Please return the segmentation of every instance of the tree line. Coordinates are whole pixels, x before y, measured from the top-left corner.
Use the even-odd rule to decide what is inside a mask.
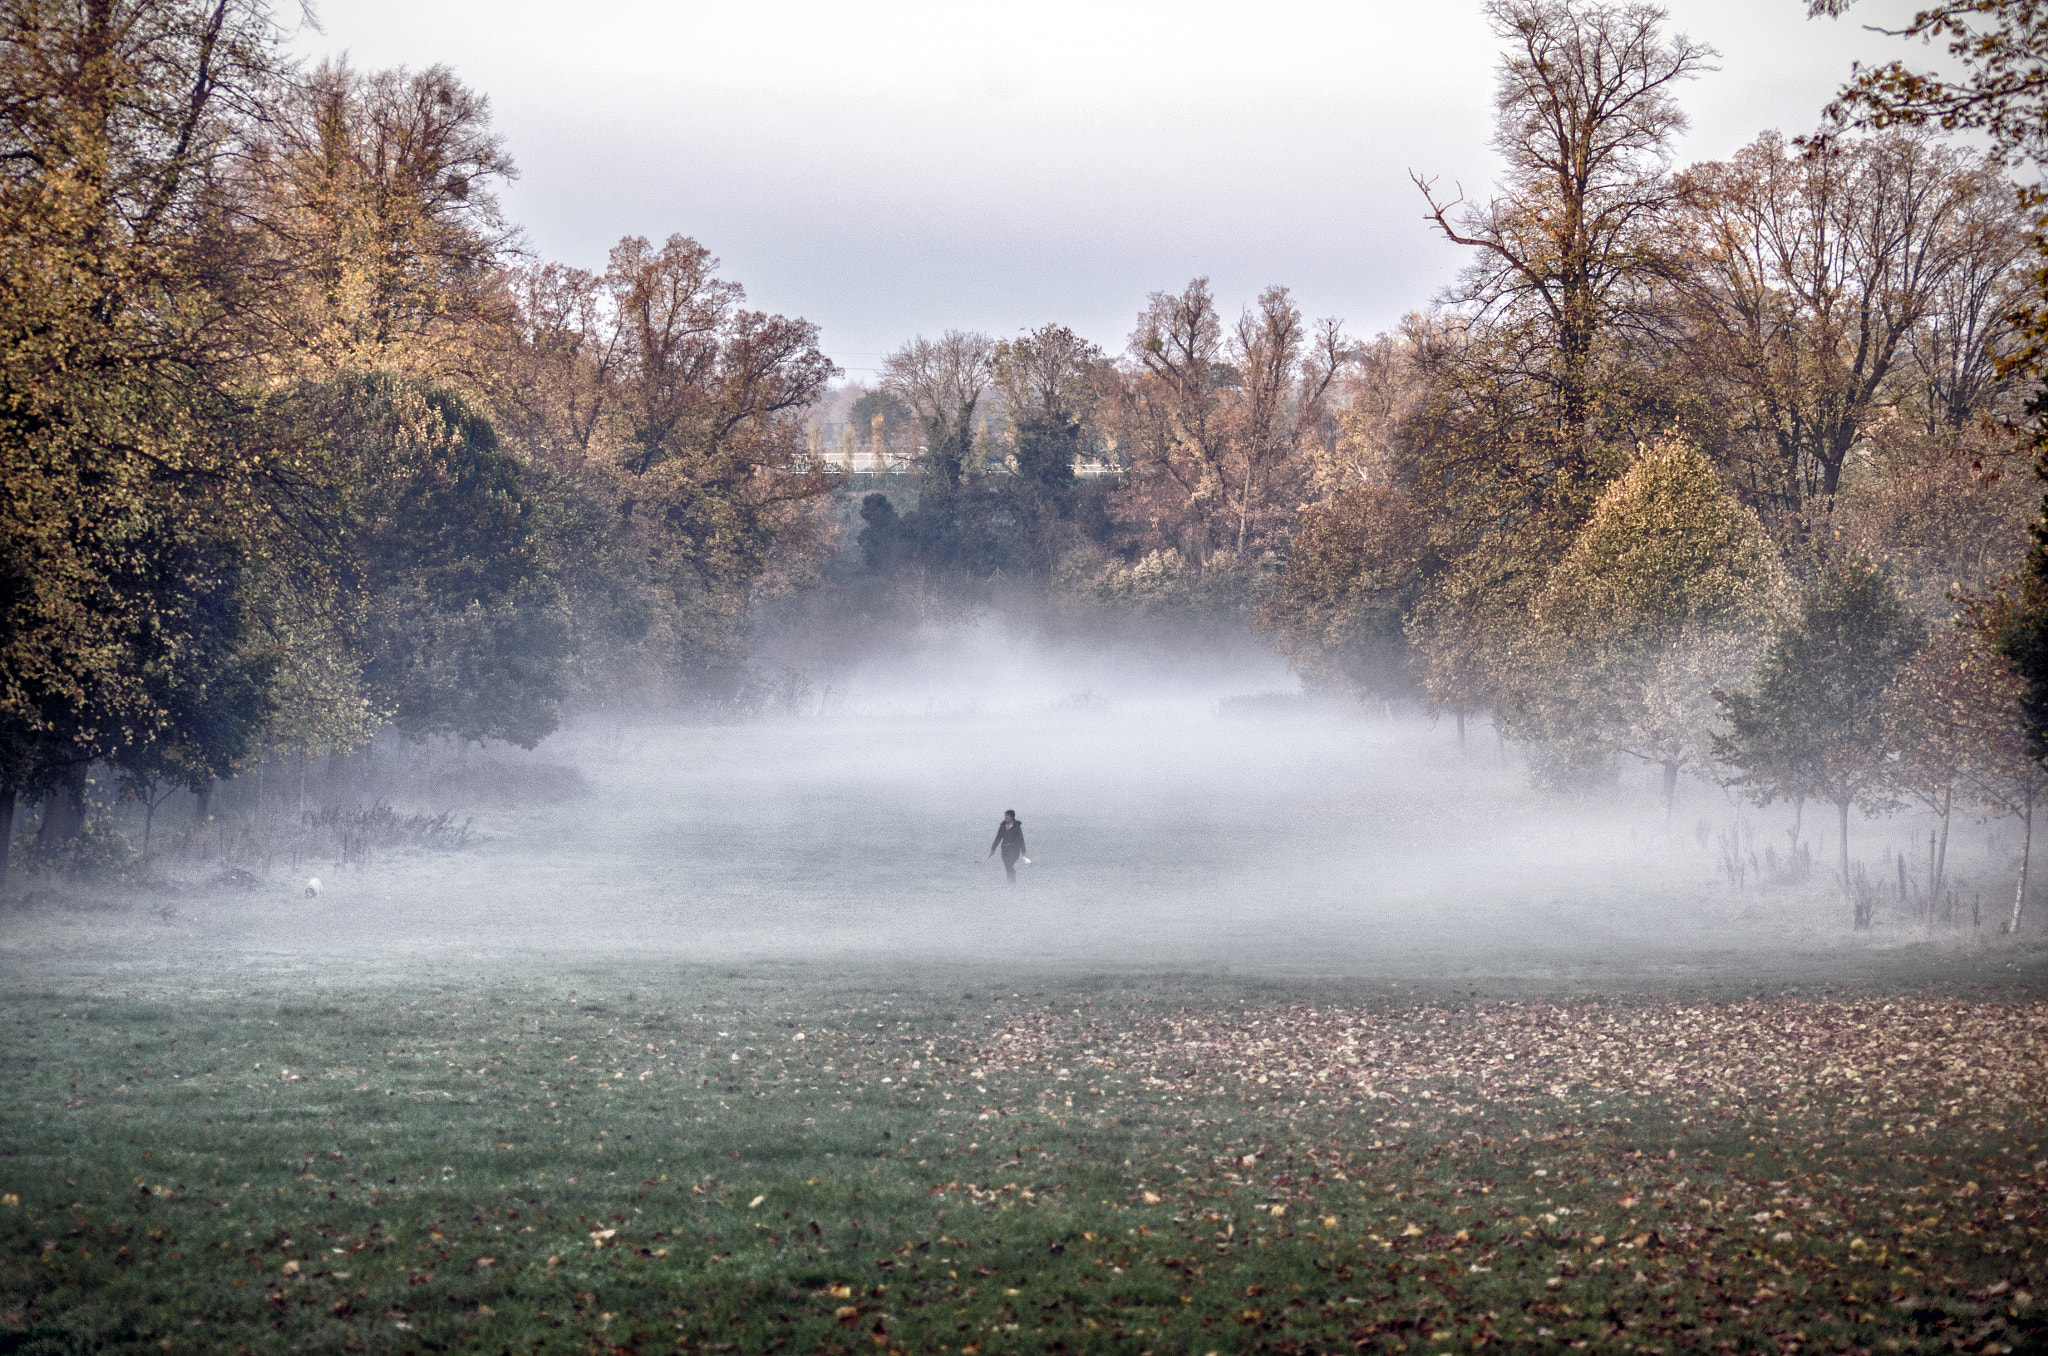
[[[1501,44],[1494,143],[1506,172],[1485,198],[1416,176],[1426,226],[1469,253],[1456,284],[1391,332],[1360,342],[1274,286],[1232,316],[1202,278],[1152,295],[1113,354],[1055,323],[1004,338],[949,330],[891,353],[874,388],[840,388],[813,324],[756,310],[696,240],[623,238],[599,272],[533,259],[495,196],[516,170],[483,97],[445,69],[377,71],[287,62],[278,20],[259,0],[130,0],[84,7],[24,0],[0,26],[0,457],[0,853],[19,797],[41,801],[46,840],[78,832],[100,780],[148,803],[269,759],[350,751],[380,732],[538,743],[570,704],[648,693],[715,702],[740,691],[760,623],[873,638],[921,606],[1025,597],[1076,614],[1253,623],[1316,686],[1422,703],[1458,725],[1482,713],[1558,786],[1601,778],[1619,757],[1661,768],[1667,800],[1688,771],[1839,810],[1846,877],[1848,810],[1976,802],[2032,820],[2048,696],[2048,554],[2036,532],[2043,198],[2013,178],[2037,152],[2038,101],[2009,76],[2038,34],[2029,9],[1995,0],[1926,12],[1914,32],[1951,37],[1965,77],[1947,84],[1897,66],[1863,74],[1806,136],[1768,132],[1723,161],[1677,166],[1683,87],[1718,59],[1647,4],[1493,0],[1484,7]],[[916,466],[900,483],[851,484],[820,431],[827,418]],[[1988,150],[1943,140],[1957,126],[1989,131]]]
[[[1471,260],[1441,304],[1370,347],[1336,447],[1342,479],[1300,515],[1287,569],[1260,622],[1308,675],[1335,686],[1414,696],[1463,725],[1476,712],[1529,746],[1538,776],[1560,786],[1608,775],[1618,756],[1661,768],[1667,811],[1681,773],[1700,772],[1768,801],[1819,802],[1837,810],[1840,878],[1850,884],[1849,811],[1884,812],[1918,801],[1941,819],[1930,892],[1939,892],[1950,811],[1967,800],[2030,824],[2043,786],[2039,657],[2029,649],[2040,607],[2039,456],[2042,198],[2011,178],[2025,152],[2010,137],[1970,150],[1938,134],[1982,121],[2012,87],[1946,114],[1902,66],[1858,77],[1821,127],[1801,138],[1768,131],[1724,161],[1674,166],[1682,86],[1716,59],[1651,6],[1495,0],[1486,9],[1501,42],[1495,144],[1508,169],[1492,197],[1472,202],[1417,175],[1428,221]],[[1974,23],[1954,54],[1983,64],[1969,38],[2040,29],[2030,9],[1992,1],[1921,16],[1921,32]],[[2025,894],[2028,850],[2023,850],[2011,926]]]
[[[264,759],[352,750],[381,730],[533,745],[556,727],[562,702],[627,688],[716,689],[742,664],[748,591],[799,581],[823,549],[813,505],[832,485],[805,457],[801,416],[836,373],[808,322],[754,311],[704,248],[686,237],[621,240],[602,274],[538,263],[523,253],[495,193],[515,171],[483,97],[442,68],[372,72],[287,62],[281,26],[259,0],[135,0],[89,5],[23,0],[0,20],[0,458],[0,855],[20,796],[42,801],[44,844],[76,835],[102,785],[153,804],[171,786],[205,798],[216,781]]]

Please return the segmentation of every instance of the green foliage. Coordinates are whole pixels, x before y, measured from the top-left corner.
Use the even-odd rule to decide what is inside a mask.
[[[991,373],[1009,412],[1011,456],[1018,476],[1047,490],[1062,506],[1074,483],[1073,464],[1091,453],[1097,437],[1088,425],[1096,402],[1097,382],[1107,366],[1103,353],[1066,327],[1049,324],[1016,339],[994,345]]]
[[[136,854],[120,826],[107,814],[89,814],[73,835],[45,841],[41,836],[21,835],[15,839],[14,851],[21,864],[28,869],[85,878],[114,876],[134,864]]]
[[[1410,689],[1404,629],[1425,578],[1427,539],[1424,524],[1407,495],[1384,486],[1358,486],[1305,509],[1278,585],[1260,606],[1257,625],[1313,687],[1346,687],[1377,696],[1399,695]]]
[[[1086,449],[1084,426],[1071,414],[1061,410],[1029,409],[1013,418],[1013,455],[1018,476],[1058,495],[1070,490],[1075,480],[1073,465]]]
[[[347,375],[296,390],[288,403],[305,435],[328,445],[344,470],[344,539],[360,597],[362,673],[368,692],[400,732],[416,739],[445,734],[477,741],[499,737],[530,748],[555,727],[571,636],[560,590],[548,571],[529,491],[519,464],[500,450],[492,426],[479,411],[448,390],[381,374]]]
[[[1603,494],[1584,529],[1539,593],[1512,679],[1515,722],[1527,733],[1589,753],[1621,753],[1664,766],[1668,807],[1678,771],[1705,762],[1720,712],[1713,693],[1743,681],[1788,587],[1775,550],[1756,515],[1727,496],[1710,462],[1692,447],[1671,442],[1648,450]]]
[[[1736,769],[1729,783],[1742,788],[1760,805],[1782,798],[1832,801],[1839,811],[1839,868],[1844,889],[1849,884],[1848,811],[1887,812],[1897,807],[1884,720],[1886,690],[1925,642],[1925,628],[1877,569],[1854,560],[1830,568],[1801,595],[1796,613],[1778,625],[1746,691],[1717,692],[1729,730],[1714,737],[1714,757]],[[1859,910],[1858,925],[1869,921]]]
[[[1602,495],[1590,519],[1549,581],[1540,608],[1545,621],[1566,636],[1660,644],[1687,627],[1753,628],[1781,603],[1786,584],[1775,549],[1756,514],[1727,495],[1710,461],[1692,446],[1672,441],[1645,451]]]
[[[238,271],[205,184],[232,131],[235,104],[265,81],[275,54],[275,30],[255,5],[146,0],[125,7],[35,3],[8,10],[0,59],[0,134],[11,170],[0,183],[0,502],[0,782],[47,784],[81,759],[105,758],[152,740],[188,716],[192,686],[166,677],[161,666],[179,660],[195,617],[182,587],[188,552],[243,535],[272,512],[280,465],[262,448],[245,446],[233,361],[242,341],[227,299]]]
[[[1498,712],[1506,701],[1503,683],[1528,616],[1530,605],[1543,580],[1537,562],[1518,548],[1512,534],[1501,534],[1462,554],[1427,579],[1405,629],[1421,673],[1425,698],[1431,710],[1463,715],[1491,708]]]
[[[145,669],[147,688],[164,717],[156,727],[118,752],[114,759],[125,782],[146,787],[162,781],[196,793],[205,791],[215,779],[231,776],[254,749],[276,708],[272,687],[278,664],[274,656],[250,651],[240,553],[232,544],[187,542],[151,554],[158,570],[159,614],[175,618],[177,642],[152,656]]]
[[[863,524],[858,539],[866,568],[873,573],[886,574],[892,572],[909,557],[911,550],[908,531],[888,496],[880,493],[870,493],[861,500],[860,514]]]
[[[867,391],[855,401],[848,410],[847,422],[857,439],[871,438],[875,416],[882,417],[884,440],[912,429],[916,422],[914,412],[895,393],[884,388]]]
[[[2044,516],[2032,529],[2033,542],[2006,607],[1998,609],[1994,640],[1999,651],[2013,663],[2026,687],[2021,709],[2029,751],[2036,760],[2048,759],[2048,501],[2044,501]]]

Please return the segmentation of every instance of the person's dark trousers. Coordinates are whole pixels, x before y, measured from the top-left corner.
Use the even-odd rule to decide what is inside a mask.
[[[1014,885],[1017,879],[1016,866],[1019,854],[1005,851],[1002,858],[1009,883]]]

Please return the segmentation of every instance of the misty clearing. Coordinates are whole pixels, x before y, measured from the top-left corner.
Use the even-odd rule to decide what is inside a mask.
[[[618,14],[474,16],[575,96],[544,112],[564,129],[605,110],[605,164],[579,167],[567,258],[528,235],[508,119],[450,63],[365,67],[303,51],[318,23],[260,0],[13,0],[0,21],[0,1352],[1084,1353],[2048,1351],[2048,928],[2034,830],[2048,792],[2048,102],[2048,5],[1972,0],[1859,36],[1941,38],[1945,74],[1859,61],[1813,124],[1701,141],[1684,102],[1729,59],[1652,3],[1479,0],[1492,66],[1490,185],[1423,166],[1391,186],[1446,262],[1367,338],[1288,288],[1204,257],[1274,169],[1325,185],[1348,163],[1337,140],[1289,160],[1255,81],[1173,78],[1234,91],[1225,126],[1152,105],[1129,17],[999,20],[1054,68],[1115,173],[1059,165],[1089,211],[1052,212],[967,113],[856,151],[863,108],[916,94],[855,44],[861,98],[836,104],[800,74],[843,15],[775,16],[788,70],[731,59],[751,11],[647,13],[635,49],[667,52],[681,13],[732,106],[703,120],[670,70],[659,123],[732,171],[775,159],[743,109],[777,79],[831,164],[829,211],[769,189],[770,232],[736,227],[711,172],[666,167],[568,53]],[[899,307],[970,255],[921,195],[944,176],[1097,295],[1060,322],[982,278],[866,354],[825,291],[792,310],[791,254]],[[1144,201],[1133,123],[1171,125],[1219,216]],[[1044,93],[989,51],[959,106],[1024,118]],[[990,21],[970,7],[912,33],[888,4],[858,14],[897,59]],[[631,175],[697,220],[620,223],[603,174]],[[1144,224],[1144,279],[1089,262],[1123,216]],[[1235,15],[1240,46],[1302,16]],[[896,151],[932,167],[917,184],[881,172]]]

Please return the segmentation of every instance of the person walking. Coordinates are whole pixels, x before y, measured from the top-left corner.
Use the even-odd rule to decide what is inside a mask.
[[[1009,884],[1015,885],[1017,879],[1016,866],[1020,858],[1024,859],[1025,843],[1022,825],[1014,810],[1006,810],[996,832],[989,856],[993,857],[1000,849]]]

